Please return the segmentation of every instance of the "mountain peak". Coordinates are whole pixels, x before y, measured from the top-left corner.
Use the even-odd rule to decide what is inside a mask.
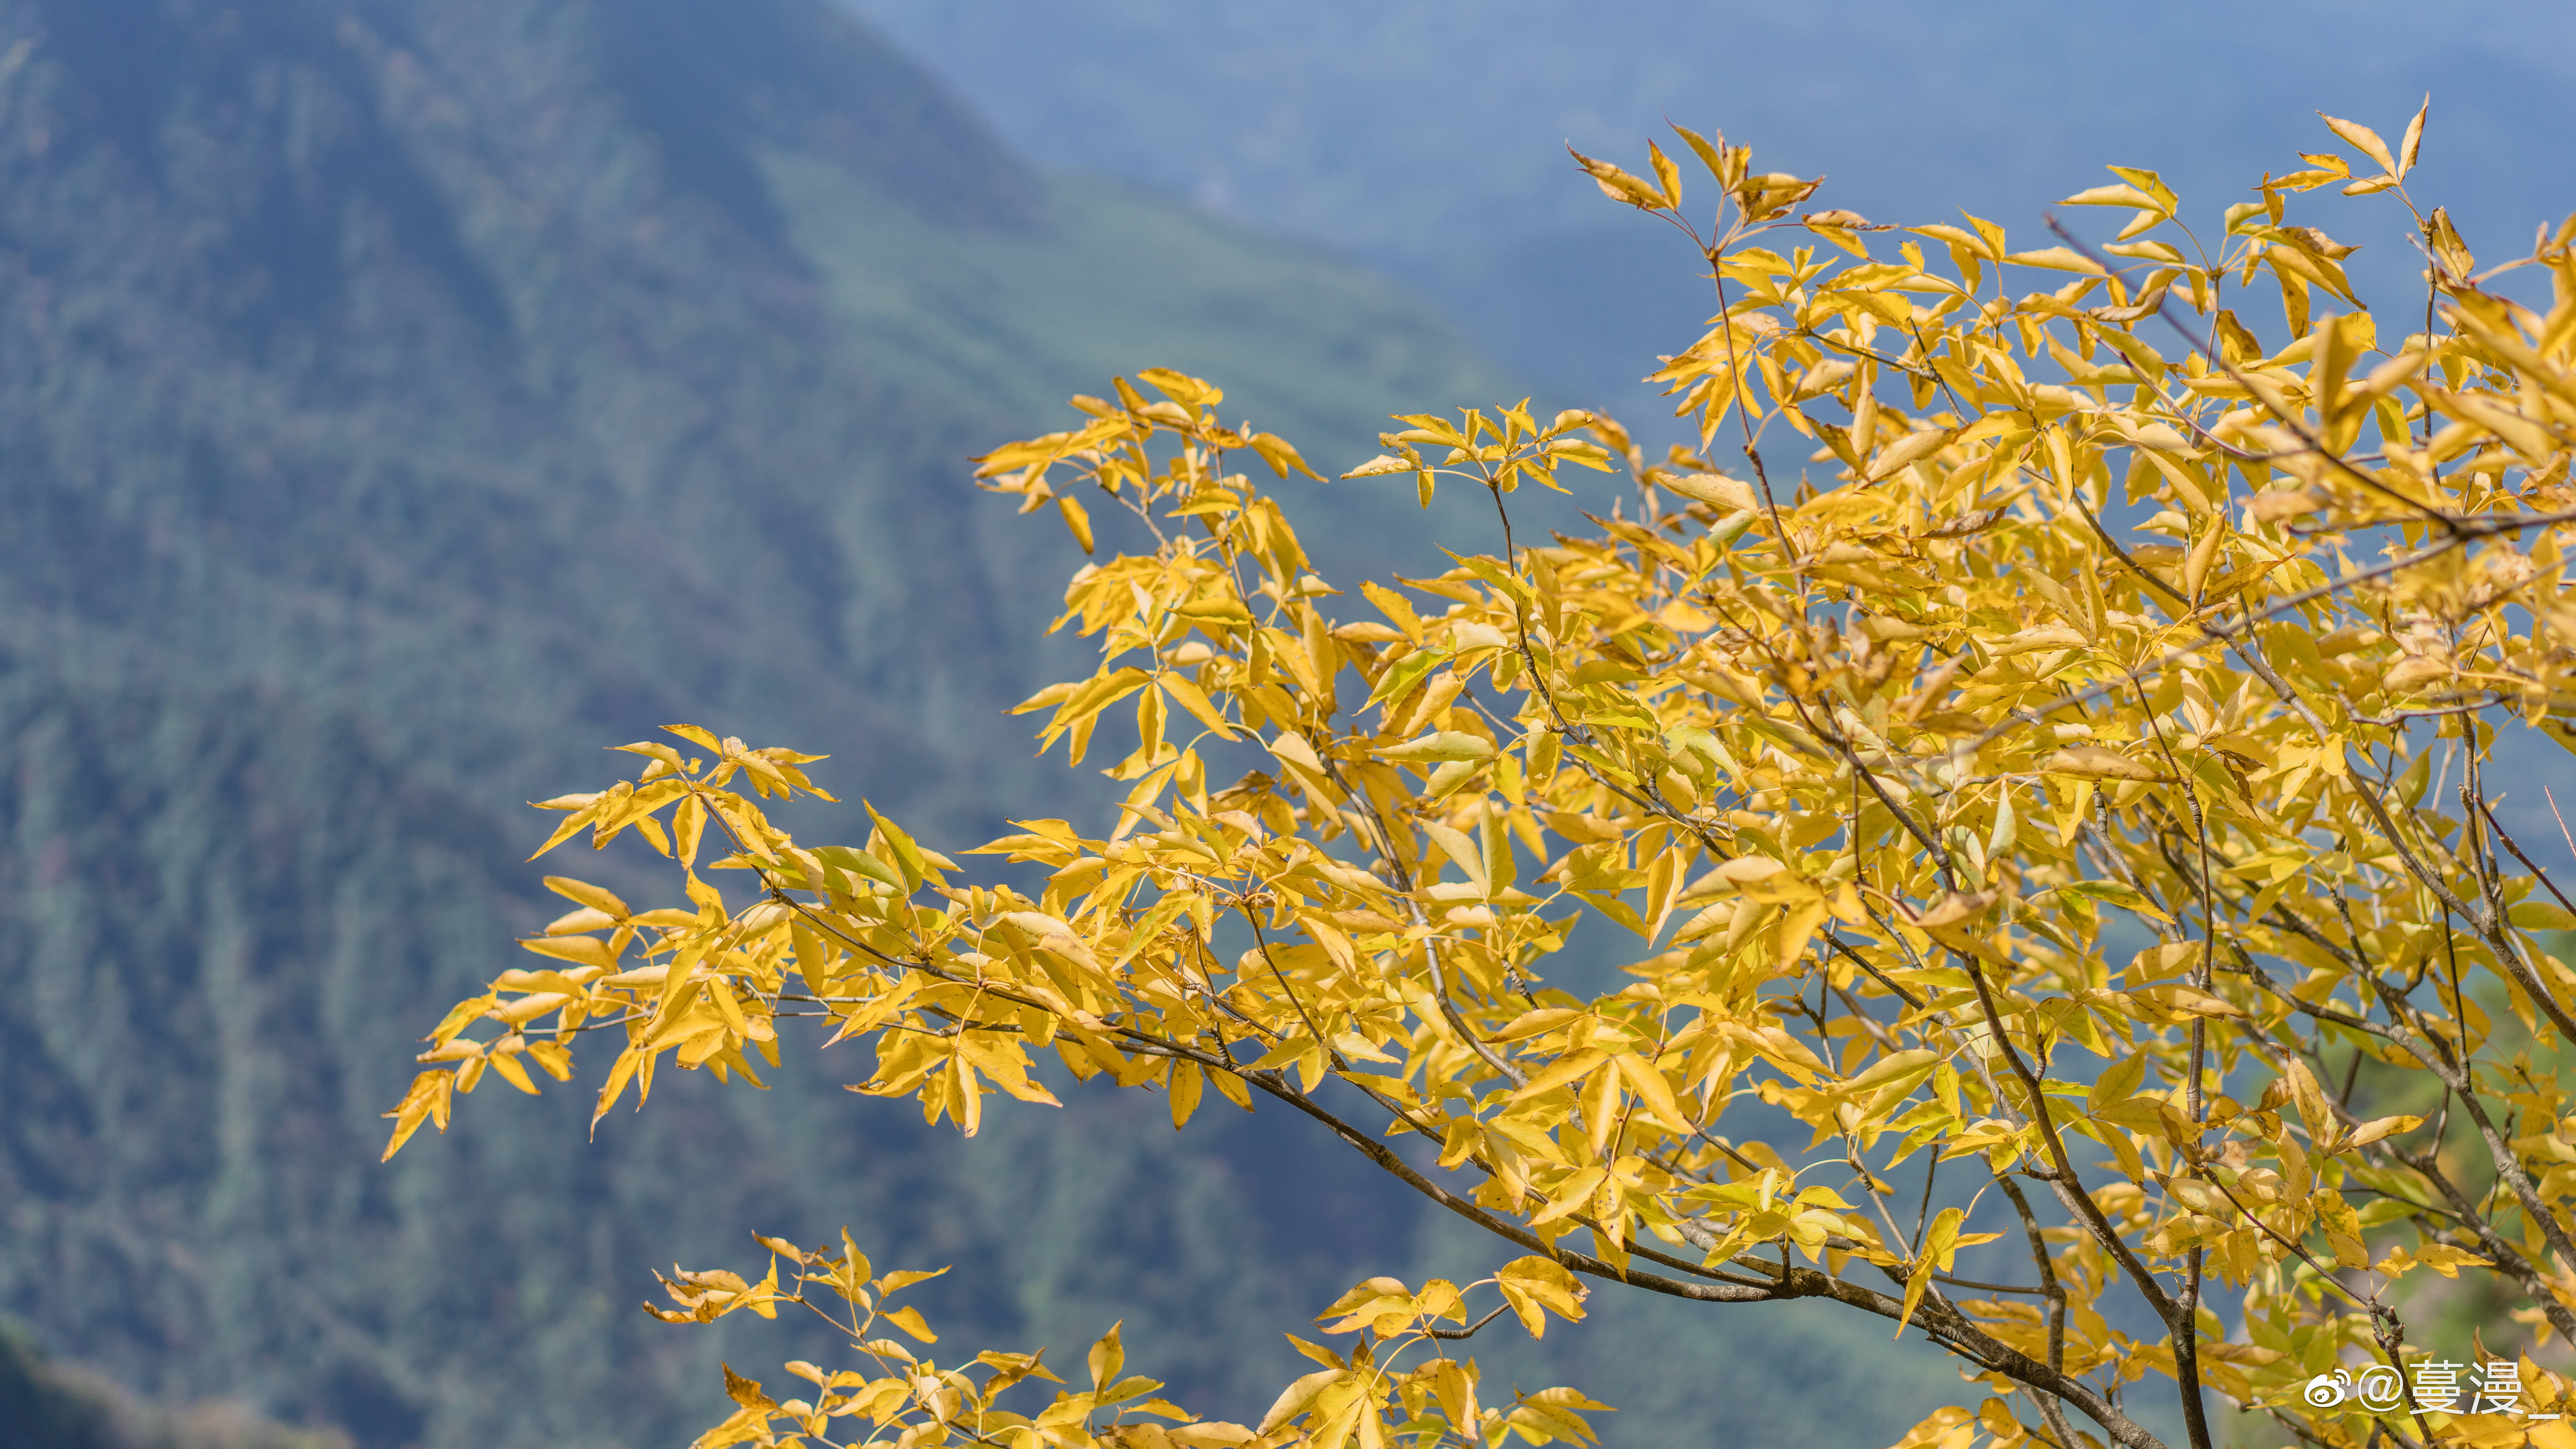
[[[0,0],[0,175],[15,200],[0,204],[0,249],[20,253],[36,272],[137,264],[259,334],[344,321],[349,308],[416,308],[497,327],[514,312],[489,253],[495,247],[560,244],[567,229],[724,232],[793,267],[756,156],[789,143],[870,179],[923,216],[951,224],[1023,228],[1042,218],[1041,187],[974,116],[846,10],[822,0],[573,0],[261,0],[222,8],[173,0]],[[185,250],[146,258],[117,243],[112,229],[142,209]]]

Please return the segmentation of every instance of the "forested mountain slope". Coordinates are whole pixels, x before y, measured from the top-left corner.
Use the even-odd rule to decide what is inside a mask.
[[[209,1401],[174,1410],[144,1403],[94,1374],[49,1362],[19,1335],[0,1324],[0,1449],[347,1449],[347,1438],[332,1432],[293,1429],[268,1420],[240,1403]]]
[[[379,1443],[641,1443],[680,1433],[703,1405],[718,1341],[654,1326],[634,1309],[652,1262],[731,1251],[751,1227],[823,1233],[848,1220],[896,1256],[987,1258],[958,1311],[992,1333],[1032,1333],[1107,1280],[1132,1274],[1204,1381],[1223,1380],[1221,1309],[1280,1306],[1228,1243],[1191,1248],[1180,1216],[1253,1212],[1216,1164],[1073,1158],[1082,1138],[989,1138],[972,1153],[833,1090],[803,1092],[804,1130],[770,1141],[711,1098],[582,1138],[583,1091],[499,1112],[391,1169],[373,1165],[413,1039],[453,996],[510,963],[510,932],[542,917],[524,855],[539,817],[515,806],[595,780],[599,748],[679,718],[834,752],[841,783],[960,835],[1044,801],[1022,731],[996,713],[1033,674],[1030,646],[1071,550],[966,487],[966,454],[1045,425],[1097,353],[926,367],[918,337],[829,300],[872,244],[828,212],[1114,272],[1134,232],[1202,258],[1118,346],[1204,337],[1212,289],[1311,288],[1303,327],[1276,337],[1277,383],[1329,355],[1334,382],[1273,407],[1274,419],[1366,436],[1363,396],[1463,400],[1498,388],[1430,314],[1362,274],[1134,199],[1089,196],[1031,174],[943,94],[840,14],[813,3],[117,3],[0,3],[0,1001],[0,1300],[61,1352],[171,1399],[239,1393]],[[1054,1200],[988,1202],[992,1153],[1067,1153]],[[894,270],[884,278],[926,334],[971,332]],[[1144,1210],[1097,1185],[1155,1183]],[[1084,1261],[1122,1234],[1124,1262]]]
[[[552,914],[522,858],[541,820],[514,803],[596,784],[604,746],[682,718],[835,755],[824,777],[958,840],[1067,798],[1000,710],[1038,676],[1037,625],[1076,555],[1047,520],[1016,521],[965,485],[967,454],[1060,422],[1051,400],[1145,364],[1210,370],[1249,414],[1346,467],[1386,407],[1493,400],[1504,388],[1434,314],[1365,271],[1121,190],[1031,172],[942,91],[825,0],[0,0],[0,1304],[58,1352],[167,1402],[235,1396],[376,1446],[680,1443],[710,1418],[725,1335],[666,1328],[636,1312],[650,1264],[738,1257],[751,1229],[816,1239],[850,1223],[883,1263],[961,1264],[938,1304],[961,1337],[1066,1351],[1123,1314],[1131,1351],[1190,1395],[1246,1397],[1298,1371],[1275,1331],[1413,1248],[1419,1215],[1290,1123],[1243,1119],[1180,1150],[1128,1101],[998,1113],[972,1144],[835,1089],[865,1064],[792,1052],[770,1100],[666,1080],[653,1112],[585,1134],[587,1086],[474,1107],[456,1133],[374,1165],[415,1037],[455,998],[516,960],[507,938]],[[1832,1345],[1771,1321],[1650,1331],[1794,1437],[1778,1356]],[[1383,560],[1408,498],[1320,484],[1318,541],[1350,560]],[[1704,1425],[1705,1403],[1642,1404],[1652,1425]],[[1582,1348],[1615,1378],[1624,1340],[1609,1326]]]

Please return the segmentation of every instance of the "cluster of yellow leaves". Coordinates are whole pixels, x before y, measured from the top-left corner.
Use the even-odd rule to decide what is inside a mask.
[[[579,908],[524,945],[560,966],[506,973],[442,1022],[397,1118],[394,1147],[490,1069],[533,1091],[522,1057],[561,1078],[579,1032],[622,1034],[598,1107],[650,1090],[657,1060],[750,1078],[795,1016],[877,1044],[867,1091],[976,1130],[989,1092],[1051,1104],[1039,1064],[1165,1093],[1178,1126],[1215,1090],[1305,1113],[1391,1174],[1523,1252],[1496,1284],[1534,1333],[1581,1278],[1720,1304],[1828,1297],[1941,1343],[1996,1397],[1927,1421],[1907,1443],[2073,1443],[2068,1408],[2134,1449],[2158,1442],[2123,1406],[2151,1376],[2173,1386],[2194,1449],[2208,1449],[2210,1390],[2321,1446],[2482,1436],[2492,1415],[2316,1411],[2299,1388],[2336,1365],[2433,1351],[2404,1333],[2423,1275],[2491,1278],[2536,1335],[2576,1340],[2576,1110],[2557,1063],[2576,979],[2532,934],[2576,922],[2495,815],[2487,765],[2506,729],[2564,739],[2576,707],[2576,614],[2563,580],[2576,409],[2576,221],[2483,276],[2443,212],[2420,213],[2431,328],[2384,335],[2341,268],[2351,248],[2287,217],[2288,197],[2327,185],[2405,197],[2422,115],[2394,151],[2358,124],[2330,123],[2378,172],[2323,154],[2228,211],[2211,254],[2152,171],[2069,200],[2132,211],[2116,242],[2015,250],[1992,222],[1891,230],[1844,211],[1791,214],[1815,184],[1752,171],[1748,151],[1680,132],[1723,197],[1709,233],[1684,217],[1680,169],[1656,147],[1649,179],[1579,157],[1606,192],[1686,232],[1718,287],[1717,315],[1658,371],[1701,439],[1651,465],[1618,424],[1590,412],[1411,415],[1352,476],[1482,488],[1496,511],[1491,547],[1349,593],[1324,578],[1246,456],[1281,482],[1311,470],[1285,441],[1219,420],[1217,387],[1163,370],[1076,404],[1086,422],[981,459],[986,487],[1058,513],[1088,552],[1112,526],[1133,545],[1079,571],[1057,624],[1099,642],[1100,667],[1020,705],[1076,766],[1106,734],[1126,796],[1110,822],[1031,821],[979,850],[1042,870],[1042,885],[980,884],[872,809],[865,847],[802,844],[761,803],[811,793],[804,756],[677,726],[631,782],[547,803],[597,846],[632,828],[684,868],[686,906],[637,913],[598,887],[549,878]],[[1252,1436],[1331,1449],[1401,1433],[1581,1438],[1571,1395],[1494,1415],[1436,1361],[1400,1374],[1372,1355],[1452,1312],[1456,1289],[1372,1280],[1332,1310],[1369,1338],[1293,1388]],[[1625,986],[1579,996],[1550,967],[1588,916],[1634,934]],[[1588,530],[1524,538],[1510,511],[1523,484],[1584,493]],[[1891,1175],[1956,1161],[1992,1189],[1934,1213]],[[2020,1284],[1961,1279],[1959,1253],[1998,1241],[2029,1249]],[[905,1401],[987,1415],[992,1390],[955,1378]],[[2287,340],[2269,350],[2232,296],[2274,294]],[[1377,1120],[1346,1120],[1314,1094],[1329,1077],[1358,1090]],[[1073,1438],[1100,1399],[1010,1429]],[[2536,1412],[2563,1406],[2567,1383],[2533,1364],[2524,1381]],[[1428,1173],[1379,1141],[1410,1132],[1437,1149]],[[1750,477],[1705,457],[1732,420]],[[2551,293],[2534,305],[2493,281],[2517,267]],[[2014,295],[2033,269],[2073,280]]]
[[[1562,1387],[1517,1396],[1509,1406],[1479,1406],[1477,1366],[1436,1352],[1440,1340],[1468,1337],[1466,1294],[1493,1285],[1535,1336],[1543,1332],[1545,1311],[1579,1320],[1584,1289],[1555,1261],[1534,1255],[1503,1266],[1494,1278],[1464,1286],[1432,1279],[1417,1293],[1395,1278],[1373,1278],[1354,1287],[1323,1314],[1326,1334],[1362,1334],[1348,1354],[1292,1337],[1291,1344],[1322,1367],[1290,1383],[1256,1427],[1199,1418],[1160,1396],[1161,1381],[1126,1373],[1121,1325],[1114,1325],[1088,1352],[1089,1390],[1062,1389],[1032,1414],[1003,1406],[1003,1395],[1024,1383],[1064,1383],[1035,1355],[987,1351],[945,1370],[906,1343],[932,1345],[939,1337],[915,1306],[886,1307],[892,1294],[946,1272],[900,1271],[879,1276],[845,1230],[838,1252],[760,1236],[771,1255],[766,1276],[755,1284],[728,1270],[678,1271],[659,1278],[674,1307],[644,1306],[654,1316],[671,1323],[706,1323],[745,1309],[773,1319],[781,1306],[803,1307],[841,1332],[868,1368],[827,1371],[807,1361],[790,1361],[784,1371],[812,1385],[810,1396],[776,1399],[761,1382],[724,1370],[735,1413],[697,1439],[691,1449],[878,1443],[933,1449],[961,1440],[1022,1449],[1265,1449],[1293,1443],[1359,1443],[1374,1449],[1394,1438],[1430,1445],[1449,1435],[1462,1442],[1590,1445],[1595,1437],[1582,1412],[1607,1408]],[[1410,1368],[1399,1366],[1407,1351],[1428,1346],[1435,1352]],[[792,1283],[779,1281],[782,1258],[793,1272]]]

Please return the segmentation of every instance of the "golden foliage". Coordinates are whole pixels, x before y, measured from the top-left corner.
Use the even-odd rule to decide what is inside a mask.
[[[993,1353],[942,1371],[874,1324],[931,1339],[847,1241],[836,1256],[773,1242],[771,1276],[670,1279],[677,1321],[800,1302],[840,1321],[876,1372],[790,1367],[814,1392],[785,1402],[732,1378],[739,1414],[701,1441],[1237,1445],[1589,1439],[1581,1396],[1556,1389],[1493,1407],[1438,1345],[1509,1310],[1535,1335],[1606,1286],[1740,1306],[1825,1297],[1940,1343],[1986,1397],[1927,1419],[1906,1444],[2075,1444],[2072,1417],[2139,1449],[2157,1440],[2129,1411],[2161,1380],[2200,1449],[2211,1391],[2307,1443],[2511,1443],[2568,1399],[2568,1382],[2511,1345],[2515,1394],[2323,1405],[2308,1380],[2440,1348],[2406,1332],[2428,1269],[2492,1280],[2532,1339],[2576,1339],[2576,1123],[2558,1062],[2576,977],[2537,943],[2576,919],[2496,819],[2488,767],[2504,730],[2567,738],[2576,626],[2562,575],[2576,409],[2576,221],[2483,275],[2447,216],[2407,197],[2422,115],[2394,151],[2362,125],[2328,122],[2366,164],[2323,152],[2228,211],[2211,253],[2155,173],[2128,168],[2067,204],[2128,210],[2116,242],[2015,249],[1991,222],[1893,229],[1840,210],[1793,215],[1815,183],[1752,171],[1748,151],[1680,131],[1722,198],[1708,232],[1686,219],[1681,168],[1654,147],[1649,179],[1578,157],[1606,193],[1686,233],[1714,273],[1717,318],[1658,371],[1701,440],[1652,465],[1609,418],[1511,408],[1406,417],[1355,476],[1484,489],[1497,511],[1492,548],[1346,592],[1319,575],[1266,480],[1309,471],[1287,442],[1221,422],[1215,386],[1163,370],[1076,403],[1082,426],[993,451],[977,475],[1029,512],[1053,505],[1087,551],[1115,524],[1137,543],[1078,572],[1058,623],[1099,642],[1100,667],[1021,704],[1073,766],[1107,743],[1126,799],[1110,822],[1031,821],[979,849],[1044,871],[1037,893],[982,883],[872,809],[864,848],[792,839],[762,803],[813,793],[808,757],[681,726],[606,792],[545,802],[597,847],[632,828],[682,868],[686,905],[639,913],[598,887],[549,879],[576,907],[435,1031],[392,1146],[492,1070],[525,1091],[590,1030],[623,1039],[597,1105],[649,1094],[658,1062],[754,1080],[791,1017],[876,1043],[867,1091],[976,1131],[991,1092],[1052,1104],[1035,1064],[1165,1092],[1176,1125],[1218,1094],[1292,1108],[1518,1254],[1478,1284],[1369,1279],[1326,1309],[1327,1333],[1357,1334],[1250,1426],[1201,1422],[1126,1377],[1115,1330],[1091,1355],[1092,1386],[1025,1417],[995,1403],[1037,1360]],[[2327,185],[2409,207],[2426,246],[2428,291],[2378,322],[2342,269],[2351,248],[2287,217],[2289,197]],[[1549,975],[1572,927],[1597,914],[1638,938],[1625,986],[1587,999]],[[1515,534],[1516,492],[1582,489],[1588,533]],[[1941,1161],[1994,1189],[1938,1211],[1893,1176]],[[2017,1285],[1961,1280],[1955,1255],[1998,1239],[2029,1257]],[[2267,352],[2236,294],[2278,303],[2288,343]],[[1377,1120],[1342,1121],[1313,1094],[1330,1077],[1353,1087]],[[1438,1145],[1427,1176],[1379,1142],[1406,1132]],[[1746,476],[1703,457],[1735,425]]]

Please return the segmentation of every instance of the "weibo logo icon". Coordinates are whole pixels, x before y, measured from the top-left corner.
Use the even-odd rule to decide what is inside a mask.
[[[2403,1383],[2396,1371],[2384,1365],[2374,1365],[2363,1370],[2358,1377],[2343,1369],[2318,1375],[2307,1382],[2303,1395],[2309,1406],[2321,1409],[2337,1407],[2347,1402],[2357,1401],[2365,1408],[2379,1413],[2402,1407],[2404,1400]]]

